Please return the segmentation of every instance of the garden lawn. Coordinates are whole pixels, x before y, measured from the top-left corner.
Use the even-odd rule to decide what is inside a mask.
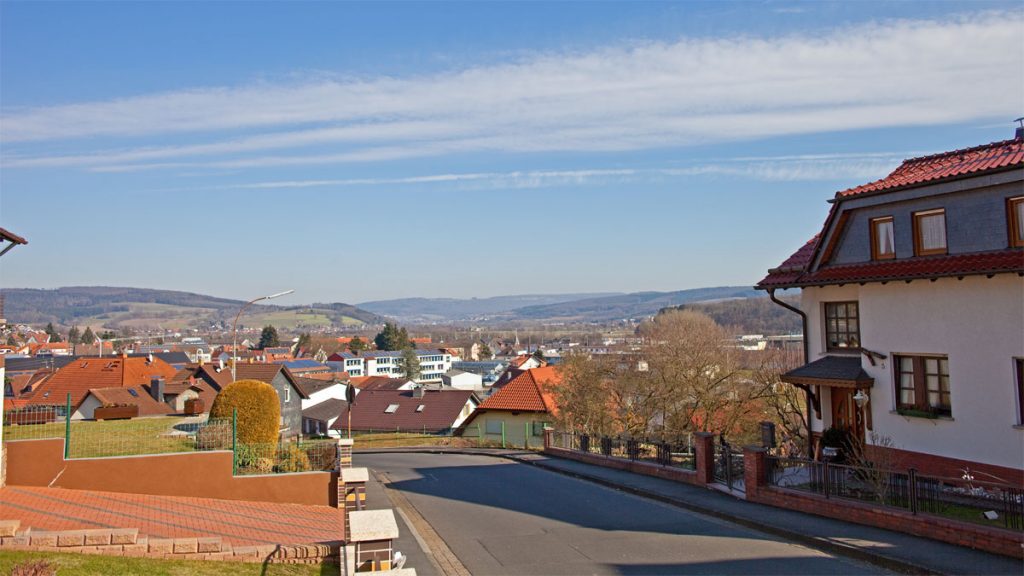
[[[0,555],[0,574],[10,574],[15,566],[23,563],[45,560],[57,569],[58,576],[66,574],[80,576],[135,575],[146,576],[224,576],[247,575],[288,576],[319,576],[323,575],[338,576],[338,566],[267,564],[212,561],[163,560],[144,558],[130,558],[72,553],[31,552],[23,551],[2,551]]]
[[[185,419],[179,417],[149,417],[127,420],[91,421],[73,421],[71,425],[70,458],[78,458],[190,452],[195,450],[194,442],[185,434],[175,434],[174,426]],[[4,441],[53,438],[63,438],[65,434],[65,421],[44,424],[5,426],[3,432]]]

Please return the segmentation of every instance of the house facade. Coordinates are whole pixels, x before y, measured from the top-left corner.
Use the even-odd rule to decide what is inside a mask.
[[[539,447],[543,445],[544,426],[552,423],[557,411],[551,389],[561,381],[560,373],[556,367],[541,367],[523,371],[496,390],[482,402],[465,427],[469,429],[476,428],[472,433],[478,437],[503,446]]]
[[[1024,483],[1024,239],[1024,141],[1019,131],[1016,139],[907,160],[885,179],[837,193],[822,231],[757,285],[775,299],[775,290],[798,288],[801,292],[799,311],[804,317],[806,364],[784,375],[782,380],[803,389],[808,397],[812,433],[817,437],[829,428],[842,429],[888,456],[893,465],[936,475],[959,477],[968,469],[979,478]]]
[[[331,355],[328,359],[328,364],[342,369],[352,377],[381,376],[390,376],[399,377],[404,375],[402,351],[377,351],[366,351],[359,356],[348,353],[338,353]],[[443,375],[452,368],[453,358],[451,354],[440,350],[419,349],[415,351],[420,365],[420,375],[415,381],[422,384],[441,383]]]

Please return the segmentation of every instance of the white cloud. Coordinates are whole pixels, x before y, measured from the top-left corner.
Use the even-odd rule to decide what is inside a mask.
[[[69,105],[5,110],[1,118],[5,168],[75,166],[105,171],[198,167],[223,169],[374,161],[469,152],[623,151],[818,132],[950,123],[1002,117],[1013,118],[1024,95],[1018,71],[1024,68],[1020,39],[1024,16],[1017,11],[981,14],[942,21],[896,21],[811,34],[769,38],[742,37],[641,43],[586,53],[539,55],[514,63],[478,67],[429,76],[399,78],[333,79],[321,77],[302,83],[203,88]],[[120,138],[164,140],[173,137],[187,142],[176,146],[142,146],[95,150],[95,141],[114,143]],[[71,154],[39,153],[42,143],[58,141],[82,151]]]
[[[326,188],[368,187],[434,184],[471,189],[487,188],[491,189],[542,188],[557,186],[586,185],[627,181],[650,181],[708,175],[724,175],[766,181],[874,180],[886,175],[910,154],[849,154],[724,159],[719,162],[668,168],[572,169],[560,170],[526,170],[503,172],[450,173],[391,178],[360,178],[336,179],[281,180],[160,189],[159,192]]]

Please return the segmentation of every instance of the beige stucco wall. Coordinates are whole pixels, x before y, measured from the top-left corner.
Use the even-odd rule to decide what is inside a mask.
[[[476,426],[479,425],[479,429],[486,441],[500,443],[502,439],[502,433],[488,433],[487,422],[504,422],[505,428],[505,446],[510,447],[526,447],[527,427],[533,422],[552,422],[551,416],[545,413],[524,413],[512,414],[511,412],[489,411],[477,415],[469,425],[473,430],[468,434],[472,436],[476,434]],[[533,435],[531,426],[529,440],[529,448],[543,448],[543,434]]]
[[[897,448],[1013,468],[1024,468],[1024,428],[1018,426],[1018,404],[1013,359],[1024,357],[1024,279],[1012,273],[987,278],[983,276],[913,281],[811,288],[802,291],[802,307],[808,314],[809,361],[814,361],[824,354],[823,302],[851,300],[859,301],[862,346],[888,356],[873,366],[861,355],[862,368],[876,380],[869,401],[875,433],[892,438]],[[896,403],[891,360],[894,354],[941,354],[949,357],[952,418],[929,419],[902,416],[895,413]],[[822,420],[816,420],[813,427],[819,431],[830,425],[827,388],[822,390]]]

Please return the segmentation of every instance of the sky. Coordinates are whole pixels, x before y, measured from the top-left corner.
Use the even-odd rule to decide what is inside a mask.
[[[486,2],[258,2],[16,2],[0,1],[0,225],[30,240],[0,259],[0,287],[127,286],[181,290],[244,299],[294,288],[295,293],[274,303],[357,302],[404,297],[479,297],[528,293],[665,291],[719,285],[753,285],[819,230],[834,192],[886,176],[902,159],[1011,138],[1014,118],[1024,115],[1024,9],[1019,2]]]

